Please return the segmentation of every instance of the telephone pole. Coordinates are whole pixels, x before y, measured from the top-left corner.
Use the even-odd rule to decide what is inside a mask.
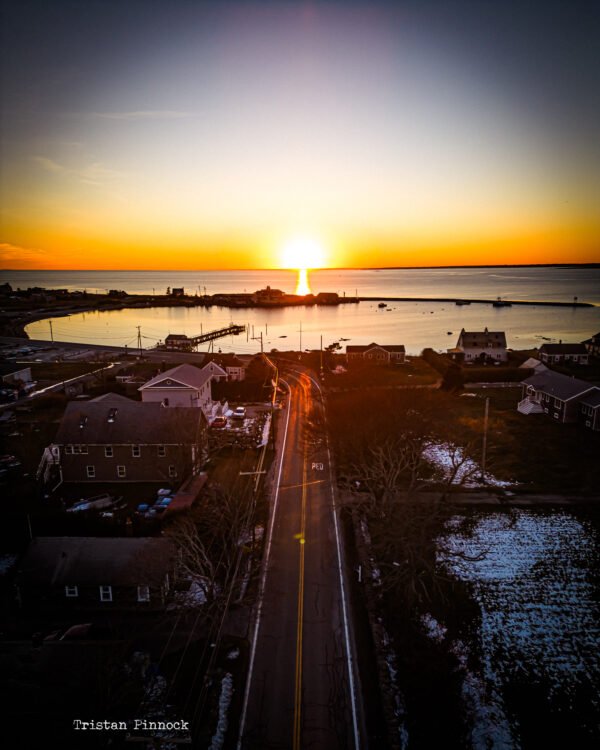
[[[323,336],[321,334],[320,339],[320,372],[321,378],[323,375],[323,347],[322,340]]]
[[[142,344],[141,327],[139,324],[137,327],[138,334],[137,337],[137,342],[139,349],[139,354],[140,360],[142,357]]]
[[[54,342],[52,320],[49,320],[49,324],[51,339],[52,342]]]
[[[299,336],[299,344],[300,354],[302,354],[302,321],[300,321]]]
[[[489,397],[486,397],[485,404],[484,419],[483,440],[482,455],[481,476],[481,480],[485,481],[486,465],[487,441],[488,422],[489,410]]]

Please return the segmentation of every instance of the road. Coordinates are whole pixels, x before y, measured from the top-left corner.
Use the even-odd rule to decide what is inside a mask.
[[[306,372],[285,376],[289,389],[287,422],[280,422],[280,449],[270,526],[268,530],[257,613],[252,638],[249,671],[240,726],[239,748],[268,750],[310,748],[329,750],[365,747],[361,740],[361,709],[358,703],[350,624],[346,598],[339,530],[334,508],[334,497],[326,435],[322,422],[324,413],[317,385]]]

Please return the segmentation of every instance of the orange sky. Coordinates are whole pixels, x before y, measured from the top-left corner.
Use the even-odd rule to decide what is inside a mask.
[[[396,3],[196,4],[176,1],[151,3],[152,10],[123,16],[121,3],[41,5],[34,15],[16,4],[7,15],[0,61],[5,79],[0,93],[0,269],[208,269],[281,267],[287,243],[299,235],[321,245],[325,267],[353,267],[600,262],[600,140],[596,129],[600,112],[600,81],[590,21],[583,12],[532,16],[524,4],[423,3],[402,11]]]

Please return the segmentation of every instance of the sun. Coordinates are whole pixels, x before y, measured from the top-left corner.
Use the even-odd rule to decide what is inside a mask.
[[[291,269],[315,269],[322,268],[325,263],[325,252],[321,244],[317,241],[311,238],[301,237],[297,237],[288,241],[283,247],[281,253],[281,267]]]

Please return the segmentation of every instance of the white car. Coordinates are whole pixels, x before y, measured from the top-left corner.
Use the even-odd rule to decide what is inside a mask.
[[[242,406],[238,406],[234,411],[233,414],[233,418],[238,419],[244,419],[246,416],[246,408]]]

